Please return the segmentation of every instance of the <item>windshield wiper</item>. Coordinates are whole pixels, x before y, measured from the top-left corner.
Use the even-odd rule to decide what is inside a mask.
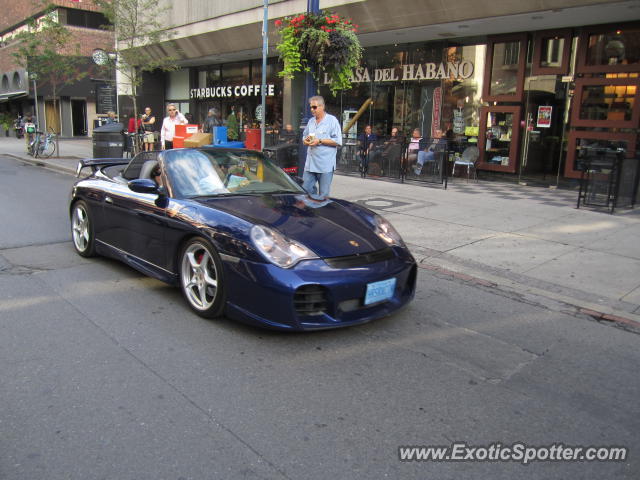
[[[268,194],[302,194],[305,192],[299,191],[295,191],[282,189],[280,190],[271,190],[263,193]]]

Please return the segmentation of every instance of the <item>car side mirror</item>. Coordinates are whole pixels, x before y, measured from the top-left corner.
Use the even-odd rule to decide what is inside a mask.
[[[137,193],[154,194],[160,194],[160,188],[153,180],[149,179],[136,179],[128,182],[129,189]]]

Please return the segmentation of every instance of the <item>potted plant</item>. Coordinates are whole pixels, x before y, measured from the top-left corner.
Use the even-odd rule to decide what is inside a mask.
[[[12,119],[9,115],[8,113],[0,113],[0,124],[5,130],[5,136],[9,137],[9,132],[12,125]]]
[[[322,12],[318,14],[308,13],[286,18],[275,22],[281,36],[281,42],[276,46],[285,65],[279,75],[286,78],[291,78],[298,72],[309,71],[319,83],[327,78],[329,87],[334,95],[338,90],[350,89],[353,69],[359,66],[362,54],[362,48],[356,35],[357,25],[352,24],[351,20],[343,18],[336,14]]]

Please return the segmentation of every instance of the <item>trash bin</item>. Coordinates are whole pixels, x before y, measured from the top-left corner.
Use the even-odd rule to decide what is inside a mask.
[[[287,173],[291,175],[298,175],[298,144],[282,143],[277,145],[266,147],[263,151],[264,155],[273,163],[283,169]]]
[[[94,129],[92,138],[93,144],[93,158],[123,158],[125,147],[125,137],[124,133],[125,129],[123,123],[111,123]]]
[[[261,150],[261,129],[247,128],[245,131],[246,135],[245,136],[245,144],[247,149],[254,150]]]

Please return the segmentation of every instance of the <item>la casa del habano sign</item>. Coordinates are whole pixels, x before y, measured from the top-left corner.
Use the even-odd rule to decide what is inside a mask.
[[[450,62],[415,64],[404,64],[397,67],[372,69],[364,67],[354,69],[350,78],[351,83],[384,82],[432,80],[454,79],[462,80],[472,77],[474,70],[474,64],[468,60],[459,62]],[[232,98],[252,96],[261,96],[261,85],[245,85],[223,86],[190,89],[190,95],[192,99],[224,98]],[[265,92],[267,96],[272,96],[276,93],[274,84],[267,84]],[[325,73],[324,83],[329,83]]]
[[[466,79],[472,77],[474,70],[474,66],[472,62],[468,61],[460,62],[448,62],[416,64],[404,64],[398,67],[370,69],[365,67],[355,68],[350,78],[351,83],[384,82],[407,81],[433,80],[452,79]],[[325,73],[324,81],[328,84],[328,79]]]

